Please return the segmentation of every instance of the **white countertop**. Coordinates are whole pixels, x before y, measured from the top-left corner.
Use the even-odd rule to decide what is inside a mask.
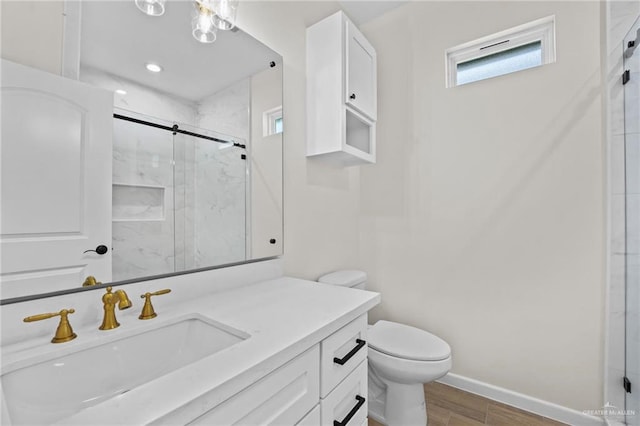
[[[55,345],[45,342],[27,342],[3,348],[3,367],[16,363],[28,362],[31,357],[48,358],[53,353],[74,351],[99,344],[108,333],[110,338],[129,335],[132,331],[153,327],[154,321],[165,321],[196,313],[249,334],[249,338],[230,347],[165,375],[97,405],[86,409],[69,418],[60,420],[60,424],[70,425],[115,424],[184,424],[219,404],[314,345],[379,303],[380,297],[378,293],[319,284],[314,282],[287,277],[281,277],[173,305],[170,302],[171,294],[160,296],[153,301],[158,317],[147,322],[136,319],[141,307],[140,301],[131,310],[115,312],[121,327],[108,331],[98,331],[97,326],[74,329],[79,337],[71,342]],[[109,368],[98,364],[95,368]]]

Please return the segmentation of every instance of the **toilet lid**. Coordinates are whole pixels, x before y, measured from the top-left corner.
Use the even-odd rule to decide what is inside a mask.
[[[417,328],[402,324],[381,320],[368,329],[368,343],[371,348],[388,355],[400,358],[419,361],[434,361],[446,359],[451,355],[451,350],[449,345],[443,340],[438,337],[423,330]]]

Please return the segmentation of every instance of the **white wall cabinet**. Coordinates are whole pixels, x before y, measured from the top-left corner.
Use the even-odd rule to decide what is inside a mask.
[[[309,349],[235,395],[191,421],[190,425],[247,425],[251,424],[272,425],[324,425],[333,426],[336,421],[344,426],[361,426],[367,417],[367,353],[368,347],[366,343],[367,316],[365,313]]]
[[[376,65],[376,53],[372,46],[357,28],[347,19],[344,24],[346,41],[345,64],[346,75],[345,84],[345,102],[363,114],[370,119],[375,121],[377,116]]]
[[[376,53],[374,49],[354,24],[340,11],[307,28],[307,156],[320,156],[340,165],[350,165],[376,162],[377,81],[376,72]]]

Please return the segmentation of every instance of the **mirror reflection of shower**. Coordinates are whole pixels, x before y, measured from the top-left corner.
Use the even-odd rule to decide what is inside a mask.
[[[248,164],[244,138],[222,134],[124,111],[116,111],[114,118],[113,163],[113,280],[118,281],[142,276],[168,273],[245,260],[247,256],[247,186]]]

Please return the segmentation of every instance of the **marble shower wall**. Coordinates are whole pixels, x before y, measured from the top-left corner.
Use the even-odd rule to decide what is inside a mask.
[[[175,236],[173,201],[174,196],[173,173],[173,142],[171,133],[155,128],[115,119],[113,138],[113,239],[112,243],[113,253],[112,273],[114,281],[148,275],[173,272],[175,261],[174,234]]]
[[[194,152],[195,181],[194,186],[195,207],[194,211],[194,255],[195,267],[240,261],[248,258],[249,249],[247,237],[250,233],[247,217],[250,217],[249,163],[246,159],[240,158],[243,154],[248,155],[248,150],[203,140],[197,140]],[[195,126],[204,129],[215,129],[220,138],[248,145],[250,131],[250,79],[244,79],[231,86],[204,99],[199,103]],[[221,192],[218,188],[225,188]]]
[[[113,281],[244,260],[246,248],[246,218],[247,180],[246,161],[239,158],[246,150],[179,134],[175,138],[170,132],[116,119],[114,123],[113,216]],[[244,81],[205,99],[198,104],[153,90],[124,79],[94,69],[82,67],[80,80],[111,90],[124,89],[127,95],[114,94],[114,106],[124,110],[119,112],[168,125],[175,122],[196,132],[244,143],[248,138],[249,84]]]

